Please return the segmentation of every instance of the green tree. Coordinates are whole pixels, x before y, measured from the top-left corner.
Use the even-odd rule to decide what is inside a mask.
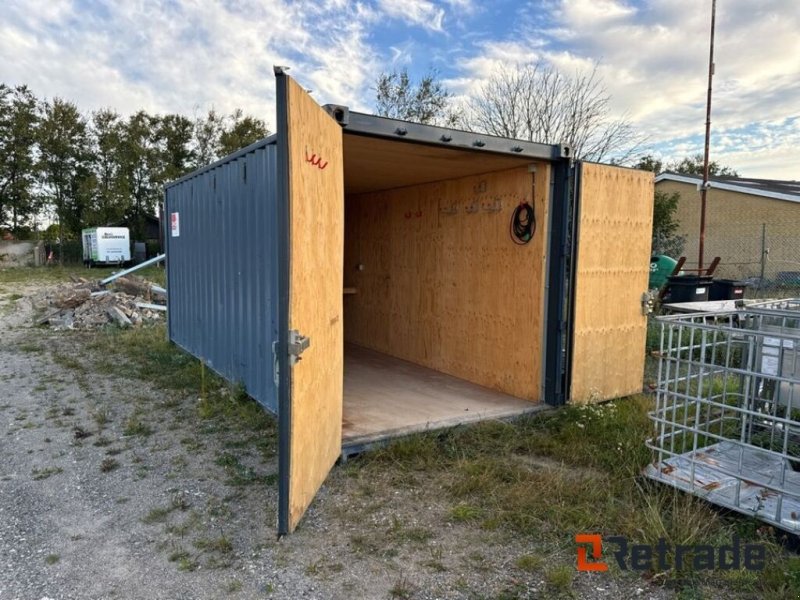
[[[220,140],[224,126],[224,119],[213,107],[202,117],[196,117],[194,121],[194,153],[195,161],[193,167],[199,168],[212,163],[220,156]]]
[[[123,149],[122,142],[124,131],[124,123],[119,113],[112,109],[103,109],[93,113],[91,121],[91,137],[93,153],[93,166],[95,185],[92,206],[92,220],[94,225],[110,225],[120,221],[128,207],[128,198],[121,167]]]
[[[634,165],[634,168],[653,172],[657,175],[663,171],[663,161],[660,159],[649,154],[640,157]]]
[[[91,176],[90,163],[91,156],[87,124],[74,103],[56,98],[44,103],[43,114],[38,137],[41,169],[47,197],[58,221],[59,245],[64,243],[66,235],[80,225],[80,216],[85,208],[86,194]],[[59,255],[59,262],[63,265],[63,250]]]
[[[37,198],[34,190],[38,173],[35,156],[37,131],[40,119],[39,104],[33,93],[25,86],[9,87],[0,83],[0,226],[8,219],[13,231],[17,233],[37,209]]]
[[[677,258],[682,255],[685,246],[686,236],[677,234],[681,223],[676,216],[680,195],[676,191],[670,194],[656,189],[654,196],[653,227],[652,240],[652,254],[657,255],[662,254]]]
[[[144,111],[139,111],[129,117],[123,128],[121,160],[121,173],[128,199],[126,215],[133,239],[143,239],[145,228],[145,214],[152,214],[161,194],[160,189],[160,165],[159,131],[161,120],[158,116],[150,115]]]
[[[163,184],[179,178],[189,172],[195,163],[195,151],[193,147],[194,123],[187,117],[176,114],[168,114],[160,119],[157,127],[159,172],[157,176],[158,181]]]
[[[704,157],[701,153],[668,163],[666,170],[678,173],[692,175],[703,175]],[[724,166],[715,161],[709,161],[709,176],[722,176],[739,177],[738,172],[728,166]]]
[[[682,255],[685,244],[686,237],[678,234],[680,222],[677,218],[677,212],[680,196],[676,191],[670,194],[656,189],[654,196],[653,225],[652,238],[652,254],[657,255],[662,254],[674,257]],[[651,155],[645,155],[635,164],[635,168],[651,171],[657,174],[661,172],[663,167],[663,161]]]
[[[406,68],[399,71],[386,72],[379,74],[376,84],[375,112],[381,116],[427,124],[453,126],[459,121],[460,115],[452,105],[452,95],[439,79],[436,71],[430,71],[416,83],[412,82]]]
[[[226,120],[221,131],[219,139],[219,153],[223,156],[227,155],[267,137],[270,133],[263,120],[244,114],[241,109],[236,109]]]

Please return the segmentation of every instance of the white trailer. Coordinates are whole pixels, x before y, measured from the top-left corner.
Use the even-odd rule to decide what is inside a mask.
[[[83,261],[86,266],[114,264],[122,264],[131,260],[130,238],[129,229],[124,227],[96,227],[82,230]]]

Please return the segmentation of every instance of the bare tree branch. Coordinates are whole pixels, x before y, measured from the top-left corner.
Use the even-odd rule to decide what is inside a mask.
[[[541,62],[501,68],[485,82],[476,95],[468,101],[463,121],[469,129],[495,135],[551,144],[564,143],[572,145],[575,157],[594,161],[611,160],[618,163],[628,162],[637,155],[644,141],[636,132],[626,116],[615,119],[610,115],[610,97],[598,74],[596,66],[590,73],[567,76],[551,65]]]

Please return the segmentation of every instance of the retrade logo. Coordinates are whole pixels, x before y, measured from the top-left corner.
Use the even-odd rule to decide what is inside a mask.
[[[577,568],[579,571],[600,572],[608,571],[608,565],[600,560],[602,556],[602,537],[598,534],[576,534],[575,541],[578,544],[589,544],[590,548],[580,545],[577,548]],[[588,561],[587,551],[589,548],[593,562]]]
[[[766,546],[757,543],[741,544],[739,536],[733,536],[730,544],[715,546],[705,544],[691,545],[670,545],[665,538],[659,538],[656,544],[630,544],[626,536],[611,536],[604,538],[599,534],[575,534],[575,541],[577,545],[577,567],[578,571],[599,572],[608,571],[609,566],[603,559],[603,542],[613,545],[608,550],[607,554],[621,570],[646,571],[657,568],[660,572],[674,567],[677,571],[690,566],[694,571],[707,570],[737,570],[741,568],[752,571],[760,571],[765,568],[766,554]]]

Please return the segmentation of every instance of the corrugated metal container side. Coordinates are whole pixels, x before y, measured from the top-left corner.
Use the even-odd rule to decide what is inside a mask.
[[[273,345],[278,334],[277,194],[276,189],[277,151],[273,136],[177,181],[166,188],[165,203],[168,223],[166,232],[169,340],[204,361],[209,367],[230,381],[243,383],[248,394],[273,413],[277,413],[278,401],[273,367],[274,355]]]

